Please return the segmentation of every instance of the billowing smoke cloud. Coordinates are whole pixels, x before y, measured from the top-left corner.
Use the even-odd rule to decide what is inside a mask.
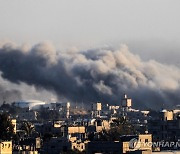
[[[171,106],[179,103],[180,99],[179,91],[180,93],[180,69],[174,66],[163,64],[153,60],[148,61],[144,61],[138,56],[129,51],[126,45],[122,45],[121,49],[109,49],[105,48],[101,49],[94,49],[82,51],[57,52],[51,44],[47,43],[42,43],[36,45],[30,49],[14,47],[9,44],[4,44],[0,49],[0,69],[3,78],[18,84],[22,82],[52,91],[53,91],[60,97],[58,98],[64,97],[72,101],[89,103],[96,101],[100,101],[104,103],[113,103],[120,104],[123,93],[127,93],[133,100],[134,105],[140,107],[160,108],[164,105],[167,106]]]
[[[5,103],[10,103],[14,101],[20,100],[21,98],[21,92],[17,90],[8,90],[4,87],[0,85],[0,104]]]

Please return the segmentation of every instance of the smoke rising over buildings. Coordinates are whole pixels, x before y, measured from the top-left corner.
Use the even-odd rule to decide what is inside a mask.
[[[6,43],[0,47],[0,69],[2,77],[7,80],[14,83],[19,84],[23,82],[29,85],[55,92],[59,98],[64,97],[69,100],[89,103],[93,101],[100,101],[103,103],[119,103],[122,96],[126,91],[134,100],[133,105],[141,107],[160,108],[162,105],[169,106],[179,103],[180,99],[179,93],[180,91],[180,70],[177,66],[163,64],[154,60],[144,61],[137,55],[131,53],[126,45],[123,45],[118,49],[107,48],[91,49],[84,51],[73,50],[64,52],[62,51],[58,51],[49,43],[41,43],[36,45],[29,49],[16,47]]]
[[[22,99],[21,98],[21,92],[17,90],[13,89],[12,90],[8,90],[4,87],[0,85],[0,103],[5,102],[3,103],[8,102],[13,102],[14,101]]]

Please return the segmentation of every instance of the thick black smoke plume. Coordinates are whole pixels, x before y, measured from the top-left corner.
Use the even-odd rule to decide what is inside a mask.
[[[24,82],[31,85],[53,91],[61,98],[62,96],[72,101],[83,101],[88,103],[96,101],[100,101],[104,103],[120,103],[122,95],[126,92],[129,96],[133,98],[133,103],[137,106],[141,107],[160,108],[164,105],[167,106],[171,106],[179,103],[180,99],[179,91],[180,93],[180,69],[174,66],[171,66],[159,63],[153,60],[147,61],[142,61],[140,57],[129,52],[127,46],[123,45],[119,50],[107,49],[93,49],[85,51],[56,52],[52,45],[45,43],[36,45],[27,51],[7,44],[3,45],[0,49],[0,70],[2,73],[2,77],[12,82],[17,83]]]

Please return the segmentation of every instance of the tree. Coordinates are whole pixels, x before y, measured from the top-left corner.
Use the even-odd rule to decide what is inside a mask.
[[[122,118],[115,119],[111,125],[111,126],[110,130],[102,130],[102,131],[95,134],[89,134],[88,138],[91,140],[96,140],[107,141],[111,141],[120,140],[120,137],[123,135],[134,135],[136,134],[136,130],[134,129],[133,125],[130,124],[125,118],[121,117]]]
[[[23,122],[22,127],[21,125],[21,129],[25,131],[25,133],[29,138],[35,131],[35,129],[33,124],[29,122]]]
[[[109,129],[109,131],[110,137],[111,135],[114,139],[118,139],[119,141],[119,137],[123,135],[135,135],[137,133],[135,129],[131,123],[129,123],[129,122],[126,118],[122,117],[114,120],[113,121],[110,131]]]
[[[11,120],[8,116],[7,114],[0,114],[0,139],[3,140],[11,140],[15,134],[14,133],[14,126],[11,121]]]

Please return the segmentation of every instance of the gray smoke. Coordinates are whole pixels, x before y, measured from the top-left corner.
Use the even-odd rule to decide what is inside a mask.
[[[17,90],[8,90],[4,87],[0,85],[0,104],[5,103],[10,103],[14,101],[20,100],[21,98],[21,92]]]
[[[4,44],[0,49],[0,70],[2,73],[2,77],[14,83],[19,84],[23,82],[29,85],[32,85],[38,88],[43,88],[55,92],[59,98],[64,97],[71,101],[84,102],[88,103],[97,101],[101,101],[103,103],[113,103],[120,104],[123,93],[127,93],[133,100],[133,104],[137,107],[161,108],[163,106],[170,106],[178,104],[180,100],[179,91],[180,93],[180,70],[177,66],[162,64],[154,60],[144,61],[137,55],[131,53],[126,45],[122,45],[121,49],[112,49],[108,48],[96,49],[92,49],[84,51],[73,51],[73,50],[64,52],[60,51],[58,53],[51,44],[45,43],[40,43],[27,50],[23,48],[15,47],[9,44]]]

